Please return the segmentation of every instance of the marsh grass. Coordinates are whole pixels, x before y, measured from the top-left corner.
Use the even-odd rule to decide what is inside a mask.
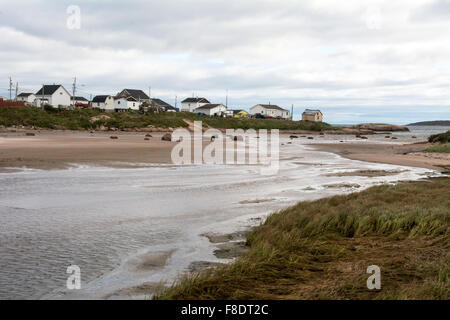
[[[248,238],[249,252],[231,264],[203,273],[190,275],[179,280],[164,292],[154,298],[159,299],[450,299],[449,265],[450,261],[450,178],[441,178],[423,182],[403,183],[393,186],[379,186],[357,193],[301,203],[270,216],[264,224],[254,230]],[[382,278],[382,290],[371,291],[366,288],[366,268],[374,264],[381,268]]]
[[[448,143],[446,144],[436,145],[431,147],[424,150],[426,152],[431,152],[446,153],[450,153],[450,143]]]

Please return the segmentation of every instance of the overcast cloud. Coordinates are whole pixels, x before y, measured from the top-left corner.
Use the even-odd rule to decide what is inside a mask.
[[[193,94],[205,97],[216,103],[225,103],[226,89],[229,89],[229,107],[248,108],[258,103],[273,103],[289,109],[293,103],[297,119],[305,107],[320,108],[325,111],[325,121],[333,123],[349,123],[373,121],[403,123],[424,120],[450,119],[450,0],[371,1],[352,0],[342,1],[207,0],[123,1],[0,0],[0,80],[0,95],[7,96],[9,76],[19,83],[19,91],[37,91],[42,83],[61,83],[69,90],[74,76],[79,79],[79,95],[114,94],[124,88],[152,89],[152,95],[174,103],[175,96],[180,100]],[[78,31],[67,28],[67,7],[77,5],[81,10],[81,27]]]

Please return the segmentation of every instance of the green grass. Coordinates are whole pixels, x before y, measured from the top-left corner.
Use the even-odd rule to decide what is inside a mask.
[[[292,130],[302,130],[321,131],[334,128],[328,124],[304,121],[289,121],[270,119],[244,119],[209,117],[203,117],[189,113],[173,113],[143,114],[130,112],[120,113],[103,113],[97,110],[88,109],[72,110],[61,110],[50,108],[43,109],[32,107],[2,107],[0,110],[0,125],[7,126],[19,125],[28,126],[33,126],[41,128],[51,128],[57,126],[69,129],[94,129],[98,126],[102,125],[109,128],[116,128],[120,129],[129,128],[141,128],[151,125],[163,128],[174,127],[185,127],[189,126],[182,119],[194,121],[198,120],[211,127],[227,129],[235,129],[239,128],[246,129],[269,129]],[[89,121],[91,117],[100,115],[102,114],[110,116],[111,120],[102,120],[92,123]]]
[[[450,143],[450,131],[445,132],[447,133],[443,133],[430,136],[428,140],[431,143]]]
[[[450,143],[448,143],[446,144],[438,145],[428,148],[423,151],[427,152],[431,152],[446,153],[450,153]]]
[[[441,178],[426,182],[403,183],[393,186],[377,186],[359,193],[332,197],[320,200],[303,202],[270,216],[264,224],[254,230],[248,238],[249,252],[231,264],[209,271],[184,277],[154,298],[159,299],[450,299],[450,253],[450,178]],[[382,291],[369,291],[366,286],[366,268],[374,264],[381,268]]]

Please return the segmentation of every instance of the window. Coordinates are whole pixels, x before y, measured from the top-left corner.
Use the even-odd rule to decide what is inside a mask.
[[[120,101],[118,101],[118,104],[120,104]]]

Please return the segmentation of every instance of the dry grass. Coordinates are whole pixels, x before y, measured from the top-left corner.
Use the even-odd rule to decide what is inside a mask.
[[[330,124],[319,122],[295,121],[268,119],[243,119],[199,116],[193,113],[179,112],[170,112],[142,114],[137,112],[106,113],[93,109],[60,110],[49,107],[44,109],[33,107],[0,107],[0,124],[7,127],[15,125],[34,126],[40,128],[51,128],[55,126],[73,130],[82,129],[94,129],[99,126],[104,126],[107,128],[143,128],[151,125],[164,128],[171,127],[186,127],[188,126],[184,119],[195,121],[203,121],[206,125],[216,128],[245,129],[257,129],[303,130],[320,131],[334,129]],[[106,115],[111,118],[108,120],[99,120],[93,123],[90,122],[90,118],[98,115]]]
[[[378,186],[359,193],[309,202],[303,202],[270,216],[264,224],[253,231],[247,240],[251,250],[234,263],[200,274],[195,274],[180,280],[155,298],[160,299],[450,299],[450,253],[450,178],[441,178],[430,181],[399,184],[395,186]],[[372,292],[366,288],[366,268],[374,264],[381,268],[382,290]]]
[[[429,152],[446,153],[450,153],[450,143],[445,143],[447,144],[436,145],[431,147],[424,150],[425,152]]]

